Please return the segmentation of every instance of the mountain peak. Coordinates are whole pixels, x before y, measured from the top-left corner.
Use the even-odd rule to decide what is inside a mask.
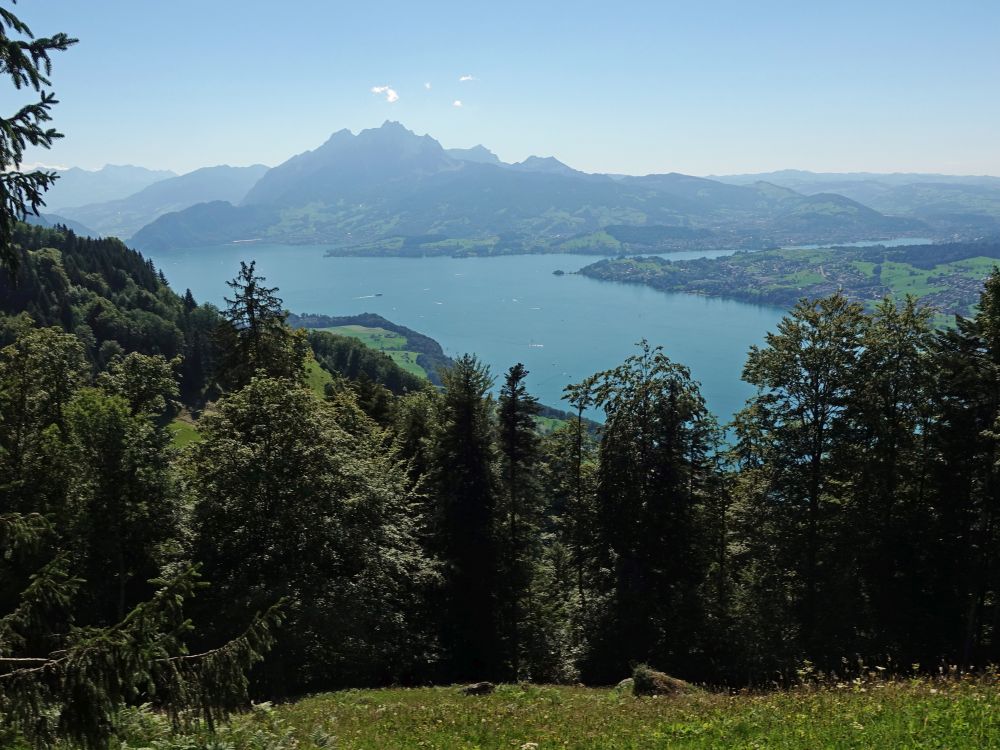
[[[552,156],[542,157],[532,155],[521,162],[512,165],[513,168],[524,171],[540,172],[556,174],[578,175],[582,173],[572,168]]]
[[[453,158],[463,161],[478,163],[485,163],[498,165],[502,163],[498,156],[490,150],[481,144],[469,148],[454,148],[446,149],[447,154]]]
[[[337,131],[321,147],[295,156],[266,173],[243,200],[245,204],[271,203],[281,205],[295,205],[302,202],[332,203],[372,186],[395,180],[411,178],[455,168],[455,162],[430,135],[419,136],[398,122],[386,120],[380,127],[361,130],[355,135],[348,130]]]

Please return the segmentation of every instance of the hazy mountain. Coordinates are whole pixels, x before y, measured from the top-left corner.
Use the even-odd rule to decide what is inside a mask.
[[[924,226],[913,219],[891,219],[841,196],[814,199],[769,183],[735,185],[679,174],[616,178],[580,172],[552,158],[531,157],[515,166],[456,158],[429,136],[417,136],[398,123],[386,122],[382,127],[359,132],[339,131],[318,148],[296,156],[267,172],[252,188],[239,206],[216,203],[162,216],[132,237],[137,247],[152,250],[238,240],[258,239],[281,243],[324,243],[336,252],[357,254],[500,253],[549,251],[626,252],[634,243],[603,231],[608,227],[644,226],[654,228],[640,236],[657,239],[659,248],[706,246],[716,241],[724,246],[758,246],[784,242],[847,241],[917,230]]]
[[[458,160],[479,163],[495,164],[498,165],[503,164],[497,155],[482,145],[477,145],[470,148],[452,148],[446,149],[446,153],[451,157]]]
[[[1000,187],[1000,177],[984,175],[951,175],[932,173],[886,173],[858,172],[838,173],[788,169],[771,172],[716,176],[710,175],[710,179],[736,184],[749,184],[759,181],[766,181],[790,187],[801,192],[819,192],[824,188],[828,190],[835,184],[876,182],[887,185],[905,185],[921,183],[956,184],[965,184]]]
[[[989,176],[967,176],[914,173],[816,173],[798,170],[784,170],[762,174],[722,176],[716,179],[735,185],[745,185],[763,179],[807,195],[832,192],[848,197],[883,213],[917,218],[942,232],[966,232],[995,231],[1000,229],[1000,178]]]
[[[372,187],[391,183],[403,179],[410,181],[451,169],[460,168],[463,163],[448,156],[438,142],[429,136],[418,137],[398,123],[386,121],[379,129],[363,130],[356,136],[346,129],[336,132],[319,148],[293,157],[270,171],[256,184],[243,201],[247,205],[299,206],[316,201],[334,205]]]
[[[46,227],[53,227],[57,225],[62,225],[73,231],[77,236],[91,237],[98,238],[100,234],[86,226],[60,215],[43,213],[37,216],[32,214],[28,214],[25,219],[26,223]]]
[[[239,202],[268,169],[262,164],[246,167],[217,166],[204,168],[182,175],[159,181],[123,199],[62,209],[62,215],[93,228],[102,235],[117,236],[125,240],[148,223],[165,214],[182,210],[199,203],[216,201]]]
[[[154,170],[128,165],[108,165],[96,171],[90,171],[75,167],[65,170],[55,170],[60,177],[45,194],[46,210],[57,211],[63,208],[124,198],[156,182],[176,176],[175,172]]]
[[[587,174],[572,168],[553,157],[541,157],[532,155],[523,161],[509,166],[513,169],[523,171],[538,172],[550,174],[575,175],[574,176]]]

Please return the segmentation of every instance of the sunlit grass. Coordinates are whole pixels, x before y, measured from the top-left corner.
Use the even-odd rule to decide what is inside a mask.
[[[235,750],[254,747],[308,750],[332,747],[383,750],[407,748],[541,750],[548,748],[580,748],[607,750],[650,748],[972,748],[1000,747],[1000,691],[994,679],[919,680],[892,682],[856,681],[820,688],[738,695],[706,692],[676,697],[640,698],[613,689],[537,686],[500,686],[492,696],[466,697],[455,688],[432,688],[349,691],[318,695],[235,719],[217,739]],[[154,727],[133,717],[126,748],[150,746]],[[195,743],[162,747],[207,747]]]
[[[168,430],[171,436],[171,440],[174,447],[180,449],[187,445],[201,440],[201,435],[193,423],[184,419],[176,418],[168,424]]]
[[[349,336],[358,340],[367,347],[381,351],[391,358],[403,369],[412,374],[427,380],[428,375],[425,369],[417,363],[418,353],[406,348],[408,341],[406,337],[398,333],[382,328],[352,324],[319,329],[339,335]]]

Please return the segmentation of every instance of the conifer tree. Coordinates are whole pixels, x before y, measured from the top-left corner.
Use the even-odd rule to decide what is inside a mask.
[[[57,179],[55,172],[39,170],[20,172],[25,150],[28,146],[48,148],[62,135],[46,125],[51,119],[50,109],[58,102],[52,92],[45,89],[52,84],[49,78],[52,65],[51,54],[66,50],[78,41],[61,32],[49,37],[36,38],[30,29],[8,8],[0,7],[0,75],[9,76],[16,90],[30,89],[38,94],[38,100],[24,105],[6,117],[0,116],[0,266],[16,267],[17,255],[12,245],[15,224],[30,213],[37,215],[40,207],[44,205],[43,194]]]
[[[443,390],[434,460],[433,481],[440,504],[435,513],[432,548],[443,564],[443,588],[440,606],[442,646],[446,679],[454,680],[498,679],[502,673],[501,647],[497,623],[498,552],[495,534],[497,521],[493,403],[489,392],[493,382],[487,367],[472,355],[463,355],[443,375]]]
[[[8,729],[39,748],[58,742],[103,750],[112,738],[115,711],[131,702],[152,701],[177,717],[193,708],[209,723],[246,703],[246,672],[268,649],[278,610],[243,620],[244,635],[226,644],[230,630],[199,656],[188,652],[191,633],[182,606],[200,587],[195,569],[176,558],[165,576],[166,546],[179,541],[177,494],[170,479],[166,435],[144,411],[151,403],[145,395],[134,402],[86,386],[89,374],[78,338],[55,328],[23,330],[14,343],[0,350],[0,736]]]
[[[502,583],[498,592],[500,625],[505,642],[511,678],[518,679],[522,676],[522,651],[525,645],[525,623],[535,570],[540,560],[542,515],[539,481],[540,448],[534,418],[540,412],[537,400],[528,393],[525,383],[528,370],[519,362],[508,370],[499,394],[497,418],[500,478],[497,508],[497,536]]]
[[[264,283],[267,279],[255,273],[255,260],[249,263],[241,262],[238,276],[226,284],[233,290],[233,298],[225,298],[228,308],[223,312],[226,322],[219,331],[223,353],[219,380],[231,388],[243,387],[257,373],[270,377],[303,378],[307,345],[304,332],[293,332],[285,322],[287,314],[282,307],[282,300],[276,296],[277,288],[269,288]]]

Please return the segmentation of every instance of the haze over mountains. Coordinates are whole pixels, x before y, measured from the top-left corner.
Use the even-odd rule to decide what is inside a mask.
[[[64,208],[108,201],[127,197],[158,181],[177,176],[173,171],[153,170],[130,165],[107,165],[99,170],[90,171],[75,167],[65,170],[57,170],[59,178],[45,194],[46,209],[57,214]]]
[[[197,203],[216,200],[239,202],[268,170],[263,164],[246,167],[219,166],[202,168],[180,176],[172,176],[155,182],[135,193],[123,198],[62,209],[61,214],[88,227],[98,234],[128,238],[146,225],[165,214],[185,209]]]
[[[144,251],[245,241],[328,244],[334,253],[371,255],[502,254],[525,252],[571,252],[608,253],[718,246],[754,248],[808,242],[841,242],[897,236],[939,236],[996,232],[1000,226],[1000,179],[920,175],[820,174],[797,171],[704,178],[673,173],[641,176],[585,174],[551,157],[532,156],[517,164],[506,164],[487,148],[444,149],[433,137],[416,135],[396,122],[357,133],[341,129],[316,149],[299,154],[274,167],[210,167],[179,176],[135,168],[107,168],[95,174],[72,169],[72,183],[50,203],[59,215],[102,234],[118,235]],[[67,196],[80,195],[80,181],[87,173],[104,182],[103,195],[114,194],[108,183],[124,169],[133,180],[154,180],[132,194],[76,206],[66,204]]]
[[[835,192],[862,203],[882,213],[917,218],[943,231],[959,231],[976,228],[987,231],[996,231],[1000,214],[1000,177],[986,176],[960,176],[912,173],[816,173],[798,170],[784,170],[769,173],[721,176],[714,179],[738,185],[752,184],[762,180],[809,195],[821,192]]]

